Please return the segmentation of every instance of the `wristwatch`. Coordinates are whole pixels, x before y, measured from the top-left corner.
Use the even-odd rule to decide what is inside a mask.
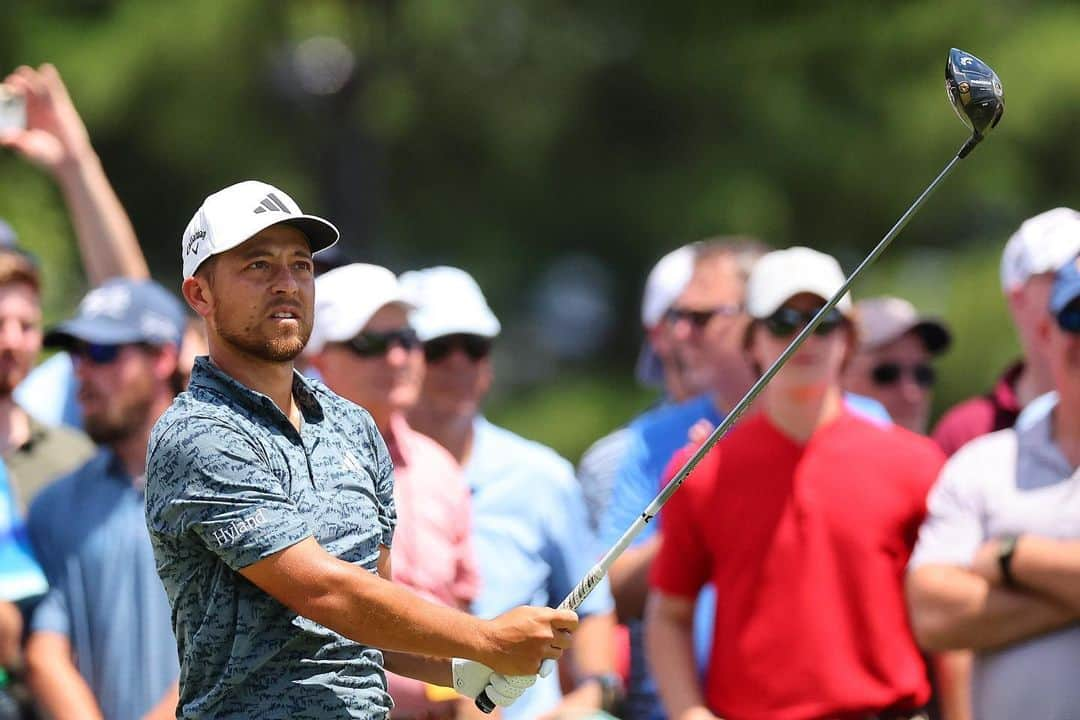
[[[1011,565],[1019,535],[1010,534],[999,537],[999,542],[997,558],[1004,586],[1010,588],[1015,588],[1017,584],[1013,576],[1011,569]]]
[[[601,710],[611,714],[615,714],[624,698],[624,689],[621,677],[615,673],[601,673],[583,677],[580,684],[595,682],[601,687]]]

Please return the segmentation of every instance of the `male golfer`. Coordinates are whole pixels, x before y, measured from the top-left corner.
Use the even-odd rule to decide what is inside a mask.
[[[543,659],[560,657],[578,623],[574,612],[520,606],[488,622],[430,602],[390,581],[389,549],[396,520],[389,455],[368,413],[294,371],[293,362],[309,338],[313,314],[313,253],[333,245],[339,233],[328,221],[304,214],[287,194],[263,183],[247,180],[207,197],[182,237],[183,297],[206,322],[210,356],[197,359],[189,386],[155,426],[149,447],[147,518],[159,570],[172,607],[181,668],[178,718],[387,718],[393,703],[386,690],[385,670],[454,688],[471,698],[484,689],[496,704],[509,705],[532,681]]]

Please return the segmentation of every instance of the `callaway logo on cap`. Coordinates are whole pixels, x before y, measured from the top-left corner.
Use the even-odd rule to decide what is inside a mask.
[[[331,247],[339,238],[339,232],[333,224],[319,217],[304,214],[290,196],[279,189],[260,181],[244,181],[225,188],[207,197],[185,229],[181,243],[184,278],[191,277],[202,263],[209,257],[235,248],[262,230],[274,224],[284,223],[294,226],[308,238],[313,254]]]

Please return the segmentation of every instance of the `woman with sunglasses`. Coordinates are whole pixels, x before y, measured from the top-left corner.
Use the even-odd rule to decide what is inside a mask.
[[[859,347],[844,373],[844,385],[849,391],[873,398],[882,403],[897,424],[919,434],[926,434],[936,378],[932,360],[947,351],[952,338],[945,324],[938,319],[921,316],[911,303],[898,297],[878,297],[860,301],[856,305],[859,341]]]
[[[940,450],[930,441],[898,427],[877,425],[856,415],[845,406],[840,376],[856,342],[851,297],[844,296],[763,392],[746,417],[707,455],[661,513],[661,549],[651,569],[651,595],[646,621],[649,659],[669,716],[682,719],[919,718],[931,692],[925,667],[908,626],[902,589],[904,569],[924,513],[925,497],[944,459]],[[803,247],[768,253],[755,266],[748,281],[746,305],[752,320],[744,343],[752,363],[759,369],[770,366],[845,280],[834,258]],[[703,687],[697,679],[691,643],[696,595],[708,580],[718,588],[712,649]],[[669,465],[669,478],[688,456],[685,450]]]

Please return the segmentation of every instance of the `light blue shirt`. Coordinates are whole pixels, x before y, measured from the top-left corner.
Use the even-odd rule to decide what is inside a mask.
[[[82,467],[41,490],[30,507],[28,526],[33,546],[49,580],[50,589],[35,610],[30,625],[32,631],[49,631],[65,635],[71,642],[79,672],[90,687],[105,717],[111,720],[138,720],[161,700],[178,677],[179,665],[167,597],[158,575],[144,517],[144,496],[112,452],[104,448]]]
[[[0,600],[14,602],[40,595],[47,590],[47,583],[41,568],[35,560],[31,550],[28,535],[10,485],[6,468],[0,462]]]
[[[481,589],[472,609],[479,617],[490,618],[520,605],[557,606],[594,564],[594,539],[588,524],[584,499],[570,463],[542,444],[527,440],[480,417],[474,421],[473,448],[463,471],[472,492],[472,538],[481,577]],[[503,710],[505,720],[531,720],[556,706],[561,698],[557,672],[539,680],[515,704]],[[577,611],[581,617],[613,610],[613,601],[606,581],[598,585]]]
[[[714,404],[708,393],[677,404],[665,405],[640,415],[627,426],[629,436],[622,439],[628,449],[619,466],[607,509],[601,514],[599,538],[602,552],[612,546],[633,523],[660,491],[664,473],[673,456],[689,442],[688,432],[694,424],[703,419],[715,427],[726,417]],[[627,689],[626,720],[660,720],[665,716],[644,656],[643,629],[640,621],[630,621],[631,657],[630,676]],[[716,593],[707,585],[698,601],[695,617],[695,653],[701,668],[707,662],[712,636],[712,612]],[[870,398],[846,393],[844,402],[857,414],[875,422],[887,424],[891,421],[883,405]],[[645,526],[634,542],[635,546],[655,536],[657,522]]]
[[[77,401],[77,389],[78,385],[70,355],[65,352],[59,352],[34,368],[14,391],[14,397],[17,404],[28,413],[44,424],[53,426],[66,425],[81,429],[82,423],[81,410]]]

